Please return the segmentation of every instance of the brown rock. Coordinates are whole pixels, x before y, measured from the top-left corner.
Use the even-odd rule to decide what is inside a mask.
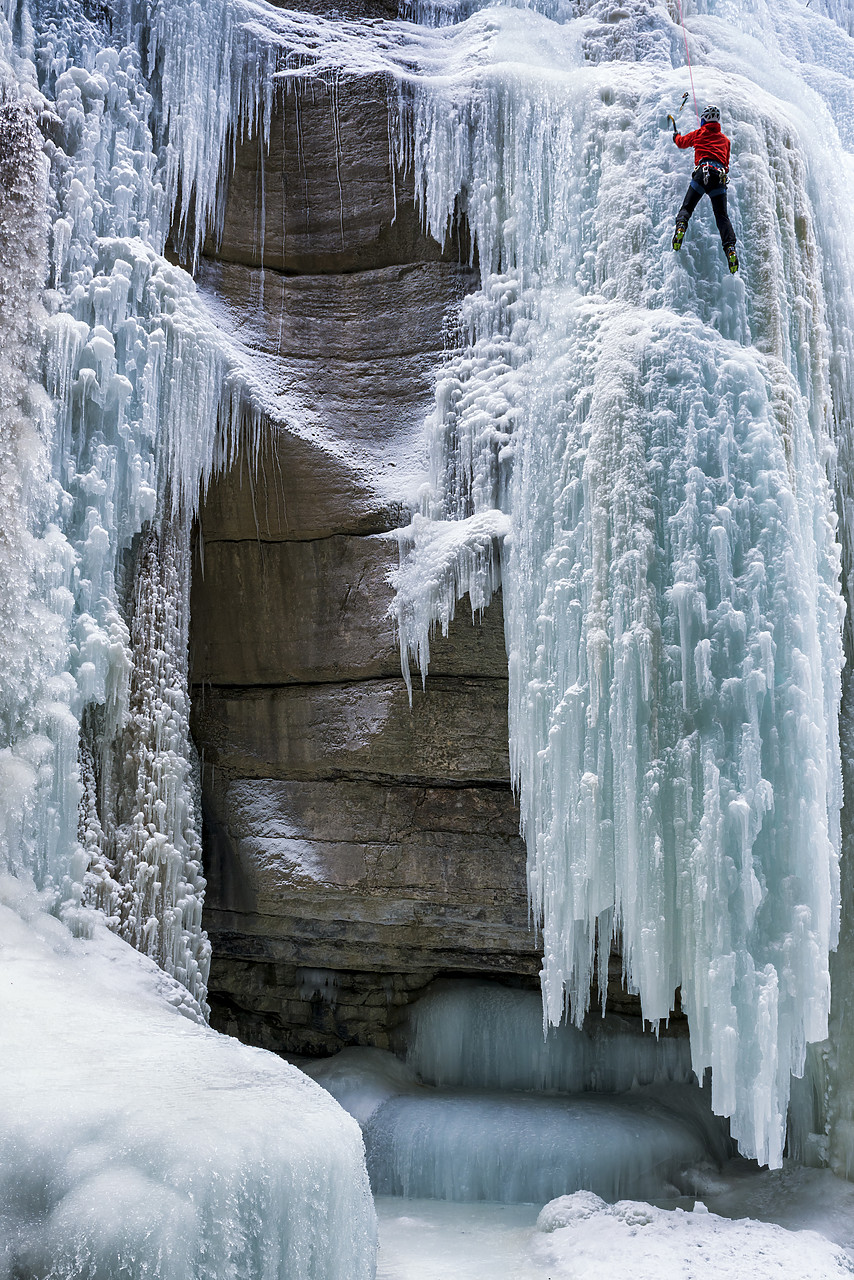
[[[291,89],[279,100],[273,113],[268,154],[264,155],[258,138],[238,143],[234,170],[230,178],[221,238],[207,242],[205,255],[286,271],[310,274],[362,270],[386,265],[460,257],[456,245],[445,251],[423,232],[414,206],[411,180],[393,170],[391,159],[389,91],[397,91],[385,75],[375,74],[336,81],[334,87],[317,81]]]
[[[403,497],[417,485],[423,464],[423,421],[431,405],[433,372],[441,352],[443,318],[471,285],[471,274],[450,263],[425,263],[340,275],[292,277],[235,264],[204,262],[198,282],[224,325],[262,365],[268,421],[263,431],[257,467],[243,457],[239,466],[212,481],[200,521],[205,538],[264,539],[314,538],[336,532],[377,532],[405,523]]]
[[[372,537],[335,537],[309,542],[208,542],[204,551],[204,572],[194,574],[191,604],[193,681],[221,685],[278,685],[297,682],[311,683],[399,676],[399,648],[387,610],[393,599],[389,576],[399,562],[397,538],[391,534]],[[446,642],[435,644],[430,670],[434,675],[506,675],[503,624],[498,606],[490,608],[476,627],[463,601]]]
[[[430,677],[425,689],[415,686],[411,709],[402,679],[277,688],[202,688],[195,702],[194,734],[205,745],[206,764],[233,777],[328,778],[357,775],[374,779],[509,782],[506,706],[508,685],[503,680]]]
[[[528,920],[523,847],[518,833],[518,814],[509,789],[394,786],[360,782],[308,782],[240,781],[228,785],[213,839],[207,918],[217,937],[219,958],[392,974],[418,971],[529,972],[539,964]]]
[[[388,84],[382,76],[362,76],[330,87],[316,84],[277,105],[268,156],[255,140],[239,144],[219,246],[208,241],[198,286],[255,369],[264,390],[267,421],[236,467],[214,480],[203,504],[191,606],[195,737],[202,754],[205,866],[209,881],[205,919],[214,947],[210,992],[215,1025],[277,1051],[325,1053],[349,1043],[387,1045],[398,1010],[434,978],[448,973],[491,974],[533,983],[541,963],[528,920],[524,850],[508,780],[505,651],[500,601],[474,627],[464,601],[447,639],[436,638],[426,694],[416,687],[410,712],[388,609],[399,551],[393,529],[403,523],[425,460],[422,424],[429,409],[446,316],[473,281],[466,245],[442,249],[421,231],[409,187],[390,162]],[[383,0],[346,0],[358,10]]]

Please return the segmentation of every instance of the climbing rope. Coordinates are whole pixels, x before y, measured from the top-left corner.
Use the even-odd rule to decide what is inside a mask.
[[[682,27],[691,86],[697,121],[699,126],[700,119],[694,87],[692,67],[688,48],[687,33],[685,27],[681,0],[677,0],[680,22]]]

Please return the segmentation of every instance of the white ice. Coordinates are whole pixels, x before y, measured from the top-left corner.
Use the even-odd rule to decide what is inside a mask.
[[[835,484],[837,454],[846,548],[851,534],[848,493],[854,280],[849,157],[853,41],[842,25],[786,0],[738,6],[708,0],[687,13],[697,95],[721,103],[734,150],[730,204],[743,271],[731,279],[708,211],[698,210],[681,254],[670,252],[671,224],[691,169],[667,137],[663,121],[688,85],[681,32],[665,4],[636,1],[610,14],[604,7],[485,8],[439,34],[459,52],[444,81],[431,72],[403,98],[414,129],[410,155],[426,223],[439,238],[459,209],[468,217],[483,277],[482,289],[460,307],[458,347],[438,372],[436,407],[427,429],[433,470],[421,513],[448,547],[447,523],[461,524],[459,565],[437,564],[429,531],[414,521],[397,581],[403,669],[425,657],[431,628],[445,625],[454,584],[482,608],[497,585],[496,548],[474,559],[465,523],[510,515],[500,566],[509,661],[511,758],[528,846],[530,895],[543,935],[545,1021],[583,1020],[597,971],[602,999],[612,936],[620,941],[627,983],[651,1021],[667,1017],[679,986],[698,1077],[711,1066],[713,1106],[729,1117],[742,1151],[776,1166],[782,1158],[791,1075],[805,1072],[807,1045],[828,1035],[829,957],[839,934],[841,599]]]
[[[743,1201],[738,1222],[708,1211],[707,1206],[664,1209],[629,1201],[611,1207],[583,1192],[544,1207],[483,1204],[459,1204],[380,1197],[376,1201],[379,1220],[378,1280],[445,1280],[450,1275],[465,1280],[553,1280],[627,1276],[641,1280],[741,1280],[747,1274],[761,1280],[804,1276],[812,1280],[827,1280],[852,1274],[854,1250],[846,1252],[818,1233],[821,1226],[808,1213],[788,1230],[777,1225],[773,1209],[767,1214]],[[541,1230],[547,1228],[564,1219],[569,1225],[552,1230]],[[815,1193],[829,1190],[819,1181]]]
[[[0,963],[3,1036],[0,1045],[0,1275],[69,1280],[115,1280],[124,1275],[158,1280],[227,1280],[239,1277],[356,1280],[374,1275],[375,1222],[358,1126],[319,1087],[281,1059],[211,1031],[179,997],[185,988],[96,922],[91,940],[75,939],[18,878],[0,881]]]

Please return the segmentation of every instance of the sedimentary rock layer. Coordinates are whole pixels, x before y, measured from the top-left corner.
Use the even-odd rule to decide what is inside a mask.
[[[205,920],[214,948],[210,996],[216,1024],[279,1051],[319,1053],[350,1043],[389,1044],[397,1008],[439,974],[486,973],[534,983],[540,962],[527,914],[524,849],[508,777],[506,663],[500,605],[475,622],[462,609],[447,640],[436,641],[427,691],[416,688],[411,710],[401,677],[397,640],[387,614],[399,552],[395,533],[416,497],[412,482],[423,469],[422,422],[431,405],[433,371],[441,360],[445,319],[472,281],[472,272],[420,231],[403,175],[391,173],[386,84],[369,77],[336,86],[336,106],[324,87],[285,102],[274,122],[269,156],[251,142],[239,148],[220,242],[209,242],[197,277],[207,299],[258,368],[269,409],[256,463],[247,455],[213,483],[201,511],[192,603],[194,734],[201,754],[208,891]]]

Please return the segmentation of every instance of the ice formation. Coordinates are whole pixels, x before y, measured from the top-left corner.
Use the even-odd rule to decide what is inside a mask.
[[[643,1090],[618,1096],[601,1094],[555,1095],[458,1090],[429,1090],[418,1096],[402,1095],[391,1099],[378,1110],[364,1130],[368,1167],[374,1193],[465,1201],[542,1202],[554,1195],[587,1187],[611,1202],[629,1195],[649,1200],[692,1192],[691,1168],[708,1160],[710,1150],[720,1159],[726,1154],[724,1135],[695,1088],[671,1085],[662,1094]]]
[[[371,1185],[376,1194],[506,1203],[543,1202],[555,1195],[587,1188],[613,1201],[627,1195],[659,1198],[693,1193],[696,1167],[725,1159],[731,1151],[724,1124],[709,1111],[708,1098],[694,1085],[667,1080],[659,1086],[624,1080],[622,1093],[602,1091],[610,1081],[598,1081],[585,1093],[536,1092],[539,1083],[486,1088],[476,1072],[457,1087],[437,1087],[421,1082],[413,1070],[387,1051],[363,1048],[346,1050],[307,1069],[363,1127]],[[475,1051],[481,1042],[475,1034],[470,1047]]]
[[[67,583],[73,555],[56,522],[61,491],[52,476],[50,452],[51,406],[38,381],[41,326],[45,317],[41,299],[47,243],[44,207],[47,196],[47,176],[37,124],[37,102],[17,83],[9,32],[0,24],[0,269],[0,347],[3,353],[3,376],[0,380],[0,478],[4,527],[0,557],[4,587],[2,598],[3,661],[0,692],[0,868],[21,872],[30,868],[43,875],[62,870],[75,833],[77,793],[74,786],[77,728],[72,706],[74,683],[67,673],[70,599]]]
[[[277,1057],[211,1031],[187,1005],[182,985],[95,922],[90,940],[75,938],[20,881],[0,876],[0,962],[7,977],[1,995],[3,1030],[0,1060],[0,1275],[72,1280],[117,1280],[122,1276],[164,1280],[224,1280],[228,1277],[313,1280],[366,1280],[374,1274],[375,1224],[359,1129],[315,1083]]]
[[[739,237],[743,274],[731,280],[710,220],[696,214],[680,256],[668,251],[672,218],[690,174],[662,128],[687,81],[681,32],[666,4],[636,0],[612,13],[604,4],[482,9],[441,35],[459,54],[445,81],[427,80],[404,95],[412,123],[411,159],[426,224],[438,238],[461,212],[469,222],[483,287],[461,306],[458,343],[439,375],[431,432],[432,477],[417,520],[402,534],[399,617],[404,672],[427,656],[430,634],[465,593],[481,609],[501,578],[509,659],[511,757],[528,848],[530,894],[544,942],[543,991],[547,1023],[584,1020],[597,971],[601,999],[612,937],[619,937],[627,983],[651,1022],[668,1018],[677,986],[689,1020],[694,1070],[712,1069],[712,1106],[729,1117],[741,1150],[775,1166],[782,1160],[791,1077],[804,1073],[806,1045],[826,1038],[830,993],[828,957],[839,936],[841,770],[838,725],[842,670],[840,560],[833,482],[847,460],[852,379],[852,225],[841,194],[850,171],[853,46],[840,5],[819,16],[788,0],[732,5],[706,0],[685,9],[698,96],[721,104],[735,153],[730,207]]]
[[[787,1229],[740,1215],[737,1223],[689,1206],[667,1211],[627,1200],[613,1207],[588,1194],[581,1193],[549,1203],[538,1217],[535,1207],[378,1199],[381,1280],[445,1280],[450,1274],[470,1280],[492,1280],[497,1276],[511,1276],[516,1280],[599,1280],[600,1276],[630,1276],[635,1280],[660,1280],[664,1276],[696,1280],[740,1280],[745,1274],[763,1280],[792,1275],[817,1280],[849,1276],[850,1259],[811,1228]]]
[[[439,1086],[509,1090],[622,1093],[634,1087],[669,1081],[684,1085],[694,1080],[687,1034],[656,1036],[642,1031],[637,1020],[611,1015],[604,1018],[589,1017],[583,1029],[566,1025],[551,1028],[545,1037],[542,1028],[542,1004],[536,992],[512,989],[499,984],[460,980],[443,984],[419,999],[407,1012],[404,1033],[406,1062],[425,1083]]]

